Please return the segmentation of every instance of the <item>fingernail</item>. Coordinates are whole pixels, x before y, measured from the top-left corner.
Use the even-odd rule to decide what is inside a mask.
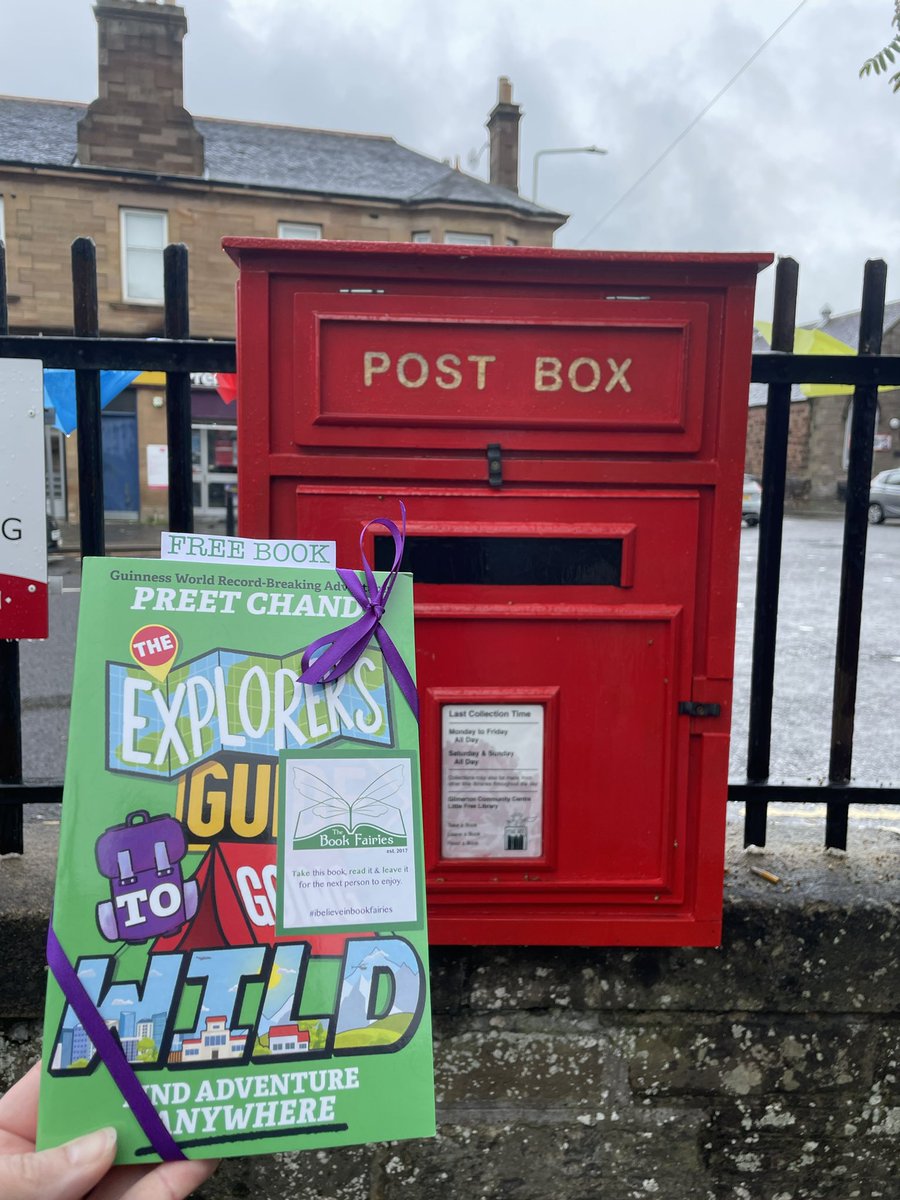
[[[69,1162],[73,1164],[82,1164],[108,1154],[111,1148],[115,1145],[117,1134],[115,1128],[108,1127],[70,1141],[64,1147]]]

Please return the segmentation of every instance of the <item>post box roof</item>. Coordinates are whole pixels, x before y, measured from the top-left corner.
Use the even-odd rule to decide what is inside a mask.
[[[440,272],[440,260],[500,260],[498,270],[505,272],[510,269],[510,261],[518,260],[525,271],[530,262],[553,271],[569,273],[591,264],[626,268],[637,280],[646,269],[653,274],[681,274],[692,268],[697,271],[733,267],[743,271],[754,267],[758,272],[771,264],[774,256],[769,252],[696,252],[567,250],[545,247],[506,247],[486,246],[314,240],[297,242],[250,237],[229,237],[222,240],[225,251],[237,263],[246,255],[292,254],[308,260],[305,270],[319,257],[334,263],[344,259],[358,267],[360,252],[370,263],[393,264],[395,269],[402,269],[403,260],[419,264],[426,258],[435,258],[434,270]],[[491,267],[486,264],[483,269],[488,273]]]

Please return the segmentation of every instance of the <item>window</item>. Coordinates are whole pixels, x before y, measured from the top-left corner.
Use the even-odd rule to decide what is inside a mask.
[[[322,226],[317,224],[288,222],[278,222],[278,237],[282,239],[303,240],[313,240],[322,238]]]
[[[481,233],[468,233],[447,231],[444,236],[444,242],[447,244],[470,245],[492,245],[492,235]]]
[[[120,214],[121,226],[122,278],[123,297],[126,301],[138,303],[162,304],[164,298],[163,275],[163,252],[168,239],[167,214],[163,211],[132,209],[121,209]]]
[[[430,243],[432,240],[431,232],[427,230],[421,230],[419,231],[413,231],[411,235],[411,241],[415,243]]]

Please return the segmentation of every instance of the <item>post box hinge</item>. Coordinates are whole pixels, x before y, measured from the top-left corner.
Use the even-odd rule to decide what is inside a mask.
[[[487,445],[486,450],[488,465],[488,481],[491,487],[501,487],[503,483],[502,470],[501,445],[497,443],[492,443]]]
[[[683,701],[678,704],[678,711],[680,715],[687,715],[694,718],[713,718],[721,716],[721,705],[713,702],[705,702]]]

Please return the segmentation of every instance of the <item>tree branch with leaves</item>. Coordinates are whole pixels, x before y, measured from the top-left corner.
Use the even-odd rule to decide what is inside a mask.
[[[894,13],[891,23],[898,31],[890,43],[872,57],[865,61],[859,72],[860,77],[872,74],[876,75],[887,74],[890,67],[900,55],[900,0],[895,0]],[[900,90],[900,69],[890,76],[889,80],[895,93]]]

